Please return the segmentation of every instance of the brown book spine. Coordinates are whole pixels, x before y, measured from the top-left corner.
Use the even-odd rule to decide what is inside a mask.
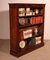
[[[41,19],[41,23],[43,23],[43,17],[39,18]]]

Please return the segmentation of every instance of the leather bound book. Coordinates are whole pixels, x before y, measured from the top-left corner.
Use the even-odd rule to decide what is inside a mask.
[[[31,24],[35,24],[35,17],[31,18],[30,22]]]

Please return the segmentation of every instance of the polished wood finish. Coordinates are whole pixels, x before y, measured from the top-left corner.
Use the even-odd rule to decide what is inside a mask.
[[[9,4],[9,8],[10,22],[10,53],[15,56],[18,57],[23,55],[36,49],[44,45],[44,39],[43,41],[44,37],[44,16],[45,8],[45,4],[31,4],[27,3],[29,4],[25,3],[11,3]],[[18,22],[19,18],[18,13],[19,15],[18,10],[18,8],[42,8],[43,10],[43,16],[42,14],[43,18],[43,23],[41,28],[42,32],[42,38],[41,43],[36,45],[37,46],[32,47],[26,46],[26,48],[22,49],[20,49],[18,45],[19,45],[20,37],[19,36],[19,32],[20,28],[23,28],[24,30],[24,28],[33,26],[35,25],[32,25],[26,26],[28,25],[19,27]],[[23,17],[26,18],[28,17]],[[38,24],[34,24],[36,25]]]

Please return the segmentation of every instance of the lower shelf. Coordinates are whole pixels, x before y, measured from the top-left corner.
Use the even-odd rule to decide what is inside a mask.
[[[25,49],[18,51],[14,51],[10,50],[10,54],[15,56],[18,57],[19,57],[28,53],[34,50],[43,46],[44,46],[44,43],[41,43],[33,47],[27,48],[27,50]]]

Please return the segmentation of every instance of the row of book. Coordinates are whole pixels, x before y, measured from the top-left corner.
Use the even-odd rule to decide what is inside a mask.
[[[43,23],[43,17],[39,16],[40,17],[35,17],[31,18],[30,23],[32,24],[36,24]]]
[[[32,37],[32,31],[33,33],[32,29],[28,29],[24,31],[22,31],[20,32],[20,36],[21,40],[24,39],[26,39]]]
[[[36,36],[40,34],[42,34],[41,29],[39,28],[42,26],[38,27],[38,26],[34,26],[34,27],[21,30],[20,31],[20,35],[19,33],[21,40],[24,39],[30,38],[34,36]]]
[[[35,17],[29,18],[20,18],[19,21],[20,26],[21,25],[32,24],[36,24],[43,23],[43,17],[41,16],[37,17]]]
[[[19,16],[26,16],[24,15],[28,16],[40,14],[39,12],[42,10],[37,9],[33,8],[35,9],[25,8],[27,9],[23,8],[19,8]]]

